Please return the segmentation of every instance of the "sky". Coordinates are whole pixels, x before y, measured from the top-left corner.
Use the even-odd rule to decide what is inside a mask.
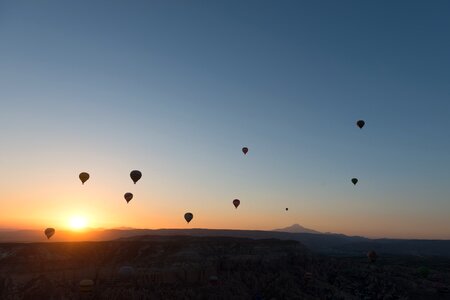
[[[319,231],[378,237],[450,239],[450,2],[446,1],[154,1],[0,1],[0,227],[26,229],[67,228],[74,215],[85,219],[89,227],[183,228],[275,229],[297,223]],[[134,169],[142,170],[142,178],[135,186],[128,175]],[[83,186],[77,177],[84,170],[92,176]],[[133,192],[134,198],[128,205],[123,198],[124,192]],[[184,212],[193,212],[194,218],[188,225],[183,218]],[[367,125],[361,130],[354,123],[363,118]],[[236,210],[231,201],[236,198],[242,201]],[[240,151],[245,145],[250,149],[246,156]],[[350,180],[354,177],[360,180],[355,187]]]

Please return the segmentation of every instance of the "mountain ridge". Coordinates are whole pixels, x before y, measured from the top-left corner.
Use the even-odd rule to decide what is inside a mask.
[[[275,231],[284,232],[297,233],[307,233],[322,234],[321,232],[311,229],[304,227],[297,223],[290,226],[284,228],[276,229],[272,230]]]

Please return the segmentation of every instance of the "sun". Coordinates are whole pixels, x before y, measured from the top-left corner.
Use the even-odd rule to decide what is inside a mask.
[[[80,230],[86,228],[87,224],[87,221],[85,217],[79,216],[74,216],[72,217],[71,217],[69,222],[71,229],[76,230]]]

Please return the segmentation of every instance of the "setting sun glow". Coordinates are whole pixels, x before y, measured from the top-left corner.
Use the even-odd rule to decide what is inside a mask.
[[[71,218],[69,224],[70,224],[70,228],[74,230],[78,230],[86,228],[87,222],[86,218],[79,216],[75,216]]]

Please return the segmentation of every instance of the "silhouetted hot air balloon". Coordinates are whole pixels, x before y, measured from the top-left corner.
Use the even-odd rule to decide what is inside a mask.
[[[137,170],[133,170],[132,172],[131,170],[130,176],[134,183],[135,185],[137,181],[139,181],[142,176],[142,173],[141,172]]]
[[[234,199],[233,201],[233,205],[235,206],[236,210],[240,204],[240,200],[238,199]]]
[[[247,147],[243,147],[242,150],[242,151],[244,154],[245,156],[247,154],[248,150],[248,148]]]
[[[84,172],[83,172],[79,174],[79,178],[81,181],[83,185],[90,177],[90,175],[88,173]]]
[[[55,233],[55,229],[53,228],[46,228],[44,232],[47,238],[50,239]]]
[[[370,250],[367,254],[368,260],[369,258],[370,263],[374,263],[377,259],[378,257],[377,253],[373,250]]]
[[[352,178],[351,181],[354,185],[356,185],[358,181],[358,179],[356,178]]]
[[[79,291],[82,293],[89,293],[93,291],[94,285],[94,281],[90,279],[84,279],[79,282]]]
[[[119,269],[118,274],[119,276],[123,278],[129,278],[135,275],[135,271],[133,267],[129,266],[123,266]]]
[[[288,211],[288,208],[284,209],[287,211]]]
[[[364,127],[365,123],[365,121],[363,120],[358,120],[356,123],[359,128],[362,129]]]
[[[127,203],[133,199],[133,194],[128,192],[124,194],[124,197]]]
[[[209,278],[209,280],[210,284],[215,285],[219,284],[218,283],[218,279],[219,280],[217,276],[215,275],[211,275]]]
[[[193,218],[193,214],[189,212],[185,214],[184,217],[188,224]]]

